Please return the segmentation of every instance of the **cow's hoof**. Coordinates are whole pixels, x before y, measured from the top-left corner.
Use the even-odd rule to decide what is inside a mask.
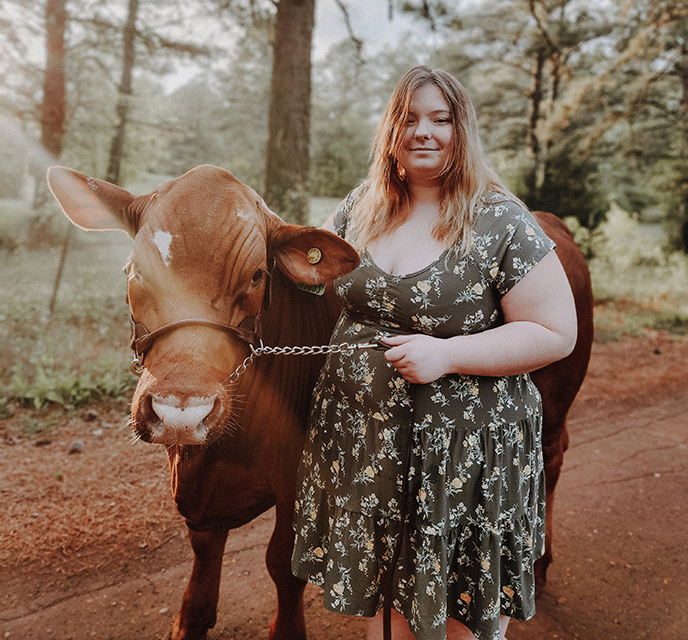
[[[214,624],[208,625],[187,626],[182,624],[178,617],[174,623],[167,640],[206,640],[208,630],[214,626]]]

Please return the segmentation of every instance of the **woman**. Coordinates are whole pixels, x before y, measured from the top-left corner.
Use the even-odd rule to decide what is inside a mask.
[[[447,638],[503,639],[509,618],[527,619],[534,614],[533,565],[544,549],[544,474],[540,440],[541,400],[527,373],[569,355],[576,341],[576,319],[572,293],[553,246],[532,217],[489,168],[481,150],[474,109],[462,85],[448,73],[417,66],[400,79],[377,131],[369,177],[324,225],[356,246],[362,258],[360,267],[335,283],[344,307],[331,343],[380,340],[387,348],[329,355],[315,389],[307,439],[300,471],[295,516],[294,574],[324,587],[324,606],[343,613],[370,616],[368,638],[382,638],[381,606],[386,603],[396,610],[392,618],[393,639],[441,640]]]

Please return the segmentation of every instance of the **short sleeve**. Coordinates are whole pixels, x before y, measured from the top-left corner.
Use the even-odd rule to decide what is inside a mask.
[[[341,238],[345,237],[349,219],[348,215],[352,209],[355,198],[355,191],[351,191],[347,196],[340,204],[335,212],[333,220],[335,231]]]
[[[491,271],[493,282],[502,297],[518,282],[546,255],[555,248],[555,244],[544,232],[531,213],[511,201],[488,203],[482,214],[487,217],[487,224],[493,228],[496,242],[493,247],[496,251],[492,257],[494,266]]]

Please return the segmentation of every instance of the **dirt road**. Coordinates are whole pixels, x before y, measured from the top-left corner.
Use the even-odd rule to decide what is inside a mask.
[[[570,415],[571,444],[557,491],[555,534],[555,558],[534,619],[525,623],[511,623],[508,640],[688,640],[688,611],[683,598],[688,589],[688,342],[672,342],[667,336],[654,336],[595,346],[589,377]],[[0,568],[0,636],[12,640],[85,639],[150,640],[166,637],[190,571],[191,554],[181,525],[155,547],[133,552],[105,569],[86,568],[75,575],[32,564]],[[275,607],[274,590],[264,566],[264,549],[271,530],[272,512],[230,535],[225,557],[218,622],[208,639],[233,638],[240,640],[265,638]],[[309,585],[306,595],[310,640],[351,640],[365,637],[365,622],[323,611],[318,588]],[[8,451],[21,458],[32,444],[20,443],[4,449],[0,464],[12,464]]]

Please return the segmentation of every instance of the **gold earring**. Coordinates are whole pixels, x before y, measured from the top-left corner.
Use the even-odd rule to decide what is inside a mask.
[[[404,181],[406,178],[407,173],[406,172],[405,168],[397,162],[397,172],[400,179],[400,180]]]

